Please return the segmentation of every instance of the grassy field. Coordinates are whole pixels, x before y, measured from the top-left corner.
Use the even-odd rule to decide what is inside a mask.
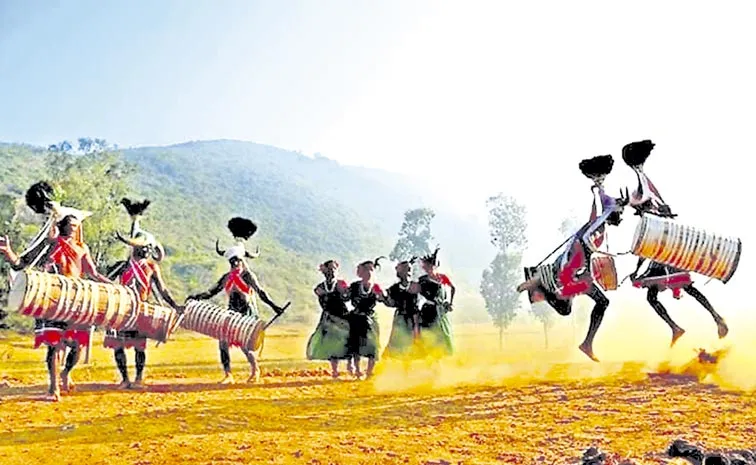
[[[380,363],[377,377],[367,381],[329,379],[326,363],[308,362],[302,358],[309,328],[271,327],[262,356],[263,377],[260,385],[219,385],[222,374],[215,340],[181,332],[165,345],[148,349],[147,386],[141,391],[120,391],[115,388],[118,378],[111,353],[101,347],[102,334],[98,333],[90,364],[81,364],[72,375],[78,389],[55,404],[41,400],[46,380],[43,350],[32,351],[30,337],[10,336],[0,340],[0,458],[1,464],[125,464],[148,465],[183,463],[214,464],[264,463],[283,464],[423,464],[576,463],[586,448],[596,445],[616,459],[630,459],[634,463],[675,463],[663,455],[672,440],[681,438],[723,448],[756,447],[756,396],[747,390],[729,385],[721,373],[738,371],[724,364],[708,366],[685,363],[694,357],[689,347],[659,361],[586,363],[574,350],[574,337],[568,330],[552,335],[549,351],[544,349],[542,333],[521,330],[509,335],[500,351],[496,332],[489,327],[457,327],[459,354],[435,370],[417,362],[409,372],[389,362]],[[246,380],[247,366],[240,351],[232,349],[232,362],[238,381]],[[132,374],[133,352],[129,353]]]

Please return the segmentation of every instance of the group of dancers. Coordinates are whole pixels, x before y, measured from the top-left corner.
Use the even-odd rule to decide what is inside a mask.
[[[47,215],[47,221],[23,253],[15,254],[8,236],[0,238],[0,251],[10,266],[13,275],[25,269],[34,269],[71,278],[85,278],[108,284],[118,284],[132,288],[139,299],[146,301],[153,296],[153,286],[162,299],[179,314],[184,313],[184,306],[178,304],[162,278],[160,263],[165,256],[165,251],[154,235],[140,228],[139,220],[150,201],[133,202],[128,199],[121,200],[132,220],[131,231],[127,238],[117,232],[117,238],[130,248],[129,258],[112,266],[105,274],[98,271],[83,236],[82,222],[93,213],[61,205],[53,201],[54,191],[49,183],[43,181],[34,184],[26,193],[26,203],[35,213]],[[80,359],[83,347],[91,347],[92,327],[73,324],[65,321],[36,319],[34,347],[47,346],[46,364],[49,376],[49,400],[58,401],[62,392],[70,392],[74,387],[70,375]],[[228,294],[228,310],[252,316],[258,316],[256,294],[279,315],[284,310],[273,302],[243,259],[253,257],[240,243],[221,254],[227,259],[230,268],[209,291],[186,298],[196,300],[209,299],[223,290]],[[137,331],[115,331],[107,328],[103,346],[113,350],[115,362],[122,379],[120,388],[138,388],[143,384],[145,364],[147,336]],[[228,226],[239,238],[249,238],[258,228],[252,221],[242,218],[234,218]],[[220,357],[225,373],[224,384],[232,381],[228,343],[219,340]],[[252,369],[248,382],[258,382],[260,374],[255,353],[243,348]],[[129,347],[135,350],[136,377],[132,383],[128,376],[126,351]],[[64,359],[64,363],[58,383],[59,364]]]
[[[375,364],[381,354],[378,323],[375,311],[377,302],[396,309],[394,321],[386,355],[397,357],[417,357],[421,352],[427,356],[442,356],[453,352],[451,328],[447,315],[452,309],[455,289],[448,277],[438,272],[438,249],[419,259],[425,273],[416,282],[410,279],[416,257],[396,265],[398,281],[385,292],[374,280],[374,272],[382,258],[361,263],[357,270],[358,280],[349,285],[338,277],[339,264],[334,259],[323,263],[319,268],[326,279],[314,289],[322,310],[321,319],[306,348],[308,360],[330,360],[334,377],[338,377],[338,360],[348,360],[349,371],[361,379],[360,357],[368,358],[366,376],[373,376]],[[131,230],[127,236],[116,233],[117,239],[129,248],[129,257],[112,265],[103,273],[98,271],[83,235],[82,224],[92,213],[53,202],[54,188],[48,183],[41,180],[26,191],[26,203],[36,214],[47,215],[47,220],[25,251],[17,255],[8,236],[0,238],[0,252],[11,267],[11,281],[17,272],[28,269],[129,287],[140,301],[158,300],[183,315],[185,308],[173,296],[162,276],[161,263],[167,254],[153,234],[140,227],[140,220],[151,201],[135,202],[127,198],[121,201],[131,219]],[[216,244],[216,253],[228,261],[229,269],[209,290],[188,296],[186,301],[209,300],[224,291],[228,297],[228,311],[259,319],[257,296],[279,316],[286,309],[274,303],[246,262],[259,256],[259,249],[251,254],[242,243],[257,232],[257,225],[249,219],[234,217],[227,224],[238,243],[224,251]],[[46,363],[49,379],[49,399],[57,402],[62,394],[75,389],[70,375],[79,362],[83,348],[91,349],[92,327],[62,321],[37,318],[35,322],[34,348],[47,347]],[[119,331],[106,328],[103,346],[113,351],[115,364],[121,377],[120,388],[138,388],[143,386],[148,336],[138,330]],[[220,359],[224,372],[223,384],[233,383],[228,341],[219,340]],[[249,384],[260,380],[258,353],[248,347],[240,347],[250,365]],[[136,377],[131,381],[127,367],[126,349],[134,349]],[[447,299],[447,287],[451,288],[451,296]]]
[[[606,258],[614,268],[610,253],[600,250],[605,243],[606,226],[619,226],[625,206],[632,206],[638,216],[651,215],[661,218],[671,219],[676,217],[644,171],[643,166],[655,145],[650,139],[626,144],[622,150],[622,159],[637,174],[638,186],[631,195],[626,188],[619,198],[614,198],[606,194],[603,183],[612,170],[614,163],[612,155],[603,155],[583,160],[578,165],[583,174],[594,182],[592,189],[595,196],[590,219],[539,265],[525,268],[526,281],[517,286],[517,292],[528,291],[531,302],[545,301],[559,314],[565,316],[571,313],[572,299],[585,294],[595,302],[591,314],[588,332],[579,349],[594,361],[598,361],[593,351],[593,342],[609,304],[609,300],[599,286],[602,277],[592,269],[592,261],[598,256]],[[683,291],[691,296],[708,311],[717,325],[719,338],[724,338],[728,332],[728,328],[722,316],[717,313],[709,301],[694,285],[689,271],[645,258],[639,257],[636,268],[628,277],[635,288],[647,289],[647,300],[653,309],[672,331],[671,346],[686,332],[672,319],[658,298],[660,292],[670,289],[675,299],[681,298]],[[661,246],[667,247],[667,257],[682,254],[679,244],[670,242]],[[688,240],[688,245],[703,246],[703,239]],[[561,250],[553,261],[547,262],[548,257]],[[715,251],[711,247],[708,253],[713,255]]]
[[[348,373],[359,379],[364,376],[359,362],[363,357],[367,359],[365,378],[373,376],[376,361],[382,356],[409,361],[416,358],[429,358],[436,359],[453,354],[454,348],[450,321],[448,315],[452,310],[456,290],[448,275],[439,272],[438,247],[432,252],[419,259],[424,274],[413,282],[412,276],[417,257],[397,263],[395,269],[398,280],[385,291],[374,280],[374,272],[384,257],[359,263],[356,272],[358,279],[350,284],[338,277],[340,267],[337,261],[329,260],[321,264],[319,268],[325,279],[314,288],[322,311],[321,318],[307,345],[307,359],[312,360],[328,360],[331,364],[333,378],[339,378],[338,362],[342,360],[346,361]],[[381,353],[379,324],[375,310],[377,302],[395,309],[391,332],[385,352]],[[351,304],[352,310],[348,310],[347,303]]]

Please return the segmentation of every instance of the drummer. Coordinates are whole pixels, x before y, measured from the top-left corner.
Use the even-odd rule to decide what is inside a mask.
[[[54,225],[50,229],[46,239],[38,244],[35,250],[20,257],[13,251],[8,237],[0,238],[0,251],[16,272],[31,266],[35,258],[39,258],[40,267],[45,271],[62,275],[68,278],[81,278],[85,275],[96,281],[112,284],[110,280],[97,271],[88,247],[83,241],[82,221],[92,213],[55,205],[52,211]],[[90,341],[89,327],[70,325],[64,321],[36,320],[35,327],[35,349],[43,344],[48,347],[46,361],[50,381],[48,393],[51,401],[60,400],[60,390],[57,383],[58,353],[68,349],[64,367],[60,375],[62,391],[70,391],[74,388],[70,378],[70,373],[79,361],[82,345],[87,346]]]
[[[132,288],[143,302],[150,298],[153,285],[167,303],[179,313],[183,313],[183,308],[176,303],[167,288],[163,280],[159,263],[166,256],[162,245],[158,243],[153,235],[139,228],[139,217],[150,202],[133,203],[126,198],[123,203],[132,218],[132,225],[130,237],[126,238],[117,232],[117,238],[131,248],[130,260],[119,263],[108,276],[112,278],[118,277],[122,285]],[[121,331],[109,330],[104,338],[104,347],[113,349],[116,364],[122,379],[119,388],[124,389],[133,387],[138,388],[142,387],[144,370],[146,363],[146,350],[147,336],[136,330]],[[127,365],[127,358],[125,349],[134,348],[135,354],[136,376],[133,385],[129,379]]]
[[[254,254],[247,252],[243,243],[239,243],[224,252],[216,246],[217,253],[227,259],[231,270],[224,274],[212,288],[205,292],[189,296],[186,300],[208,300],[224,290],[228,296],[228,310],[259,319],[259,314],[255,294],[259,295],[261,299],[265,303],[278,314],[282,313],[283,309],[274,303],[260,284],[256,276],[248,267],[243,258],[255,258],[259,255],[259,251]],[[225,375],[220,384],[227,384],[235,382],[231,373],[229,346],[227,341],[219,341],[220,356]],[[259,383],[260,373],[256,354],[251,348],[240,347],[250,365],[250,374],[247,383]],[[240,238],[239,234],[233,235]],[[247,238],[253,234],[247,234]]]

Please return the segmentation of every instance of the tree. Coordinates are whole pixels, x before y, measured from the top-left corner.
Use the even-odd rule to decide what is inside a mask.
[[[500,194],[488,199],[486,203],[489,210],[489,222],[491,242],[497,249],[497,253],[489,267],[483,271],[480,290],[486,304],[487,311],[491,316],[494,324],[499,330],[499,336],[500,348],[503,344],[503,332],[511,324],[515,317],[520,294],[516,292],[516,286],[520,278],[522,250],[527,245],[526,230],[526,209],[513,198]]]
[[[47,163],[47,170],[55,188],[57,199],[64,205],[94,212],[83,224],[85,239],[90,248],[96,266],[101,269],[113,261],[121,250],[114,235],[124,215],[120,200],[129,194],[129,184],[134,168],[123,161],[119,152],[112,150],[103,139],[79,138],[79,150],[75,154],[71,149],[71,144],[66,142],[52,146]]]
[[[430,243],[433,238],[430,229],[430,225],[436,213],[431,209],[427,208],[418,208],[405,211],[404,220],[400,228],[399,237],[395,246],[389,256],[390,259],[396,261],[407,260],[414,256],[422,256],[430,253]]]

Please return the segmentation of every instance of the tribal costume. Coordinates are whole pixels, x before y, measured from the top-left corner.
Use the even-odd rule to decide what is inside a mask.
[[[259,295],[262,300],[278,314],[282,313],[283,309],[272,302],[265,291],[260,285],[256,276],[246,265],[244,258],[256,259],[259,255],[259,250],[254,254],[248,253],[240,239],[248,239],[257,231],[257,226],[249,220],[236,217],[229,220],[228,227],[232,234],[240,242],[226,251],[222,251],[216,240],[216,252],[228,260],[230,267],[230,271],[222,276],[216,284],[206,292],[190,296],[186,300],[203,300],[210,299],[224,290],[228,296],[228,307],[229,311],[240,313],[244,315],[259,318],[255,294]],[[228,342],[221,340],[219,344],[220,357],[225,374],[222,384],[233,382],[231,371],[229,348]],[[240,347],[250,364],[251,373],[248,382],[258,382],[260,375],[256,353],[247,347]]]
[[[387,289],[387,300],[383,303],[387,306],[395,308],[390,337],[384,355],[387,357],[406,358],[411,356],[414,343],[419,337],[419,315],[417,290],[412,288],[414,284],[410,281],[411,269],[417,257],[413,257],[411,260],[399,262],[396,266],[397,276],[400,280]]]
[[[624,195],[618,200],[606,195],[603,186],[603,180],[611,172],[614,162],[610,154],[581,161],[579,167],[582,173],[594,181],[593,189],[595,197],[590,220],[565,242],[567,246],[554,262],[525,269],[526,282],[517,287],[518,292],[525,290],[530,291],[531,302],[546,300],[559,314],[565,316],[571,313],[572,299],[579,295],[588,295],[595,303],[591,315],[589,328],[585,339],[579,348],[594,361],[598,361],[593,352],[592,344],[609,304],[608,299],[594,281],[594,277],[591,272],[591,258],[604,241],[604,236],[607,224],[616,226],[620,223],[622,210],[627,201]],[[601,205],[602,211],[599,216],[596,203]]]
[[[116,237],[131,248],[130,258],[115,265],[109,274],[110,278],[118,277],[120,284],[133,289],[138,298],[142,301],[148,301],[152,294],[152,286],[154,285],[164,300],[180,313],[184,310],[178,306],[165,286],[159,264],[165,256],[164,248],[155,240],[153,235],[139,228],[139,217],[151,202],[147,200],[140,203],[133,203],[128,199],[123,199],[122,203],[132,218],[132,225],[129,239],[123,237],[119,232]],[[125,349],[134,348],[135,354],[136,376],[133,386],[138,387],[143,383],[143,374],[146,363],[146,350],[147,336],[136,330],[116,331],[109,328],[104,339],[104,347],[113,349],[117,367],[122,379],[120,388],[127,388],[132,387],[128,374],[127,359]]]
[[[437,268],[440,264],[438,257],[439,247],[432,253],[421,258],[421,263],[425,274],[418,279],[419,293],[424,299],[419,311],[419,330],[422,349],[425,354],[435,358],[453,355],[454,351],[452,328],[448,315],[453,309],[453,302],[456,290],[452,282],[448,276],[437,272]],[[448,301],[446,287],[451,288],[451,295]]]
[[[350,328],[346,303],[350,298],[349,286],[344,280],[338,279],[336,275],[339,265],[335,260],[329,260],[320,265],[320,270],[326,279],[315,287],[314,292],[317,296],[322,312],[318,325],[308,341],[306,352],[308,360],[329,360],[332,367],[332,375],[335,379],[339,376],[338,369],[338,360],[348,360],[348,371],[352,373],[352,357],[349,356],[348,347]]]
[[[37,236],[31,249],[19,257],[12,250],[6,239],[1,249],[15,272],[37,264],[44,271],[62,275],[69,278],[81,278],[84,274],[97,281],[111,283],[106,277],[97,272],[88,248],[83,239],[81,222],[92,213],[58,205],[51,200],[53,193],[52,187],[43,181],[32,186],[27,193],[27,204],[37,213],[51,213],[42,233]],[[68,348],[64,369],[61,373],[61,383],[64,391],[70,391],[73,387],[70,378],[70,373],[78,362],[81,354],[81,346],[88,346],[90,342],[90,327],[79,326],[60,321],[36,319],[35,324],[35,334],[34,349],[44,344],[48,347],[46,361],[50,378],[49,395],[55,400],[59,399],[59,389],[57,385],[58,354]]]
[[[353,309],[349,314],[350,330],[348,342],[348,353],[354,358],[355,374],[358,378],[362,376],[360,365],[360,357],[368,357],[367,378],[372,376],[375,363],[378,359],[380,354],[380,331],[375,308],[377,303],[385,301],[384,295],[380,286],[372,281],[375,268],[380,266],[379,261],[385,257],[380,257],[375,260],[366,261],[358,265],[357,273],[361,280],[351,283],[349,290],[350,299]]]
[[[718,327],[718,336],[723,339],[728,333],[728,328],[723,318],[718,314],[705,296],[694,286],[690,273],[686,271],[650,260],[639,258],[636,269],[630,276],[634,287],[647,289],[647,299],[649,303],[659,316],[665,321],[673,332],[671,346],[686,332],[673,321],[665,308],[658,299],[658,294],[667,289],[671,290],[675,299],[681,299],[683,290],[690,295],[710,313]],[[638,180],[638,186],[630,198],[630,205],[636,210],[636,214],[640,216],[649,214],[665,218],[676,218],[669,206],[662,198],[659,192],[643,170],[643,166],[655,144],[649,140],[627,144],[623,149],[623,161],[636,172]],[[649,266],[641,275],[637,274],[645,262]]]

